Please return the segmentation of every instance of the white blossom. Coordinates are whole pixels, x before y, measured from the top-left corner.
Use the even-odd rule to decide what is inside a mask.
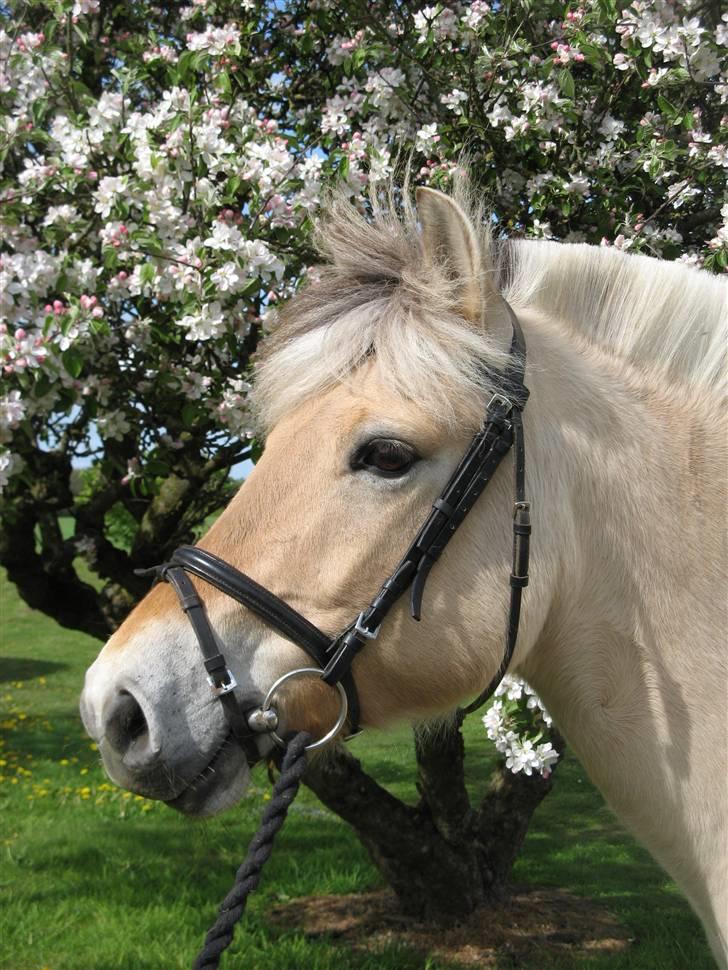
[[[437,126],[435,122],[424,126],[417,131],[416,138],[416,146],[417,150],[425,154],[429,154],[436,143],[440,140],[440,136],[437,131]]]
[[[187,48],[192,51],[205,51],[217,55],[222,54],[229,48],[238,47],[240,40],[240,31],[231,23],[222,28],[209,27],[203,32],[191,32],[187,34]]]
[[[101,415],[97,419],[97,426],[101,437],[105,439],[110,439],[121,441],[126,434],[131,430],[131,425],[122,411],[111,411]]]
[[[442,95],[440,99],[441,103],[458,115],[463,114],[463,105],[468,99],[467,93],[455,87],[452,91],[447,94]]]
[[[218,221],[213,225],[212,234],[205,240],[203,244],[210,249],[237,252],[243,244],[243,238],[239,229],[234,225],[228,224]]]
[[[202,305],[196,313],[185,315],[179,321],[179,326],[187,330],[186,338],[190,340],[209,340],[222,334],[225,329],[225,318],[221,303],[216,301]]]
[[[22,470],[24,463],[20,456],[7,451],[0,452],[0,494],[8,484],[10,477]]]
[[[232,293],[236,292],[244,286],[247,282],[245,274],[241,270],[237,263],[230,261],[221,266],[211,274],[211,280],[216,286],[218,290],[224,293]]]
[[[23,401],[19,390],[12,390],[0,400],[0,442],[6,442],[10,440],[11,436],[10,432],[18,426],[25,416],[26,410],[26,405]]]
[[[527,682],[513,675],[506,675],[494,692],[494,701],[482,719],[487,735],[500,754],[504,756],[506,767],[515,774],[522,773],[530,775],[535,771],[547,778],[559,757],[551,742],[541,740],[540,734],[533,738],[517,733],[514,711],[520,705],[536,713],[545,727],[551,727],[552,721],[537,695]]]

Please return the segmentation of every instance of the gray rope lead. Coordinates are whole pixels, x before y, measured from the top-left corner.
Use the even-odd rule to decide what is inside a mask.
[[[289,742],[283,758],[280,776],[275,785],[271,799],[264,811],[260,827],[249,846],[247,856],[237,872],[232,888],[221,904],[217,920],[207,934],[203,945],[193,965],[193,970],[217,970],[222,953],[232,943],[235,926],[243,914],[249,894],[257,888],[261,878],[262,869],[271,854],[274,840],[285,820],[289,808],[298,792],[307,761],[305,747],[312,740],[307,732],[299,732]]]

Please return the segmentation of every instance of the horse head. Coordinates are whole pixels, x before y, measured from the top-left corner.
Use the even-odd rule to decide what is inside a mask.
[[[488,237],[453,199],[428,189],[418,191],[418,210],[405,203],[404,218],[390,205],[368,220],[345,201],[336,201],[319,231],[319,245],[329,262],[288,306],[264,349],[257,370],[256,405],[265,443],[263,455],[241,489],[199,544],[268,589],[332,638],[366,605],[395,566],[452,473],[483,416],[484,407],[508,359],[510,328],[507,310],[493,283]],[[223,708],[209,690],[194,633],[168,584],[159,584],[145,597],[107,643],[88,672],[81,705],[85,726],[98,742],[107,772],[120,785],[193,814],[212,814],[238,801],[247,786],[250,760],[232,736]],[[512,500],[508,473],[501,471],[464,528],[444,552],[430,580],[421,622],[414,623],[403,600],[393,607],[378,636],[352,663],[362,724],[377,726],[445,711],[486,685],[499,666],[508,600]],[[213,634],[236,682],[234,693],[242,710],[256,706],[281,674],[312,665],[300,647],[219,589],[193,577]],[[340,697],[318,677],[286,682],[275,699],[281,730],[306,729],[316,738],[326,733],[337,718]],[[255,742],[262,757],[271,749],[269,738]]]

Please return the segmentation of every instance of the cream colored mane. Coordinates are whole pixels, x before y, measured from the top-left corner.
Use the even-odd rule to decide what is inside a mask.
[[[500,265],[504,296],[514,307],[538,309],[567,324],[600,347],[642,369],[688,385],[723,389],[725,380],[728,319],[728,290],[723,279],[676,263],[601,247],[541,241],[519,241],[507,244]]]
[[[265,430],[303,401],[343,380],[373,353],[380,363],[380,377],[392,388],[443,422],[454,424],[480,414],[489,383],[488,369],[501,370],[507,346],[487,329],[463,326],[462,317],[453,315],[453,282],[445,267],[426,260],[415,208],[407,201],[399,210],[391,199],[377,206],[370,220],[340,195],[334,199],[317,234],[317,247],[327,262],[284,310],[272,335],[266,342],[258,371],[254,401]],[[717,387],[725,377],[726,337],[726,288],[723,280],[681,265],[600,247],[540,241],[521,241],[494,244],[482,211],[460,195],[459,201],[479,231],[484,274],[497,281],[507,300],[517,309],[535,308],[568,325],[588,341],[646,371],[663,375],[671,382]]]

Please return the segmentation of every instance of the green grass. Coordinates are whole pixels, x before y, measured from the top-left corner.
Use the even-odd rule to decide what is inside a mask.
[[[3,578],[0,666],[0,819],[0,969],[7,970],[168,970],[188,967],[257,825],[269,787],[264,771],[256,770],[252,795],[232,812],[210,822],[193,822],[156,803],[125,794],[107,783],[93,746],[85,736],[76,711],[83,671],[98,651],[98,643],[76,632],[65,630],[27,608]],[[636,941],[626,954],[569,960],[558,965],[565,970],[709,970],[714,967],[697,921],[669,879],[618,825],[576,761],[570,757],[559,769],[554,793],[539,808],[514,875],[517,881],[560,887],[606,904]],[[380,885],[379,876],[349,828],[305,791],[294,806],[232,950],[222,964],[229,970],[442,970],[442,964],[397,947],[372,957],[358,956],[336,941],[307,941],[299,932],[273,930],[265,921],[270,903],[304,894],[363,891]],[[408,730],[385,735],[367,734],[354,742],[355,752],[375,776],[401,797],[415,799],[412,748]],[[476,717],[467,726],[469,778],[474,792],[482,790],[493,756]]]

